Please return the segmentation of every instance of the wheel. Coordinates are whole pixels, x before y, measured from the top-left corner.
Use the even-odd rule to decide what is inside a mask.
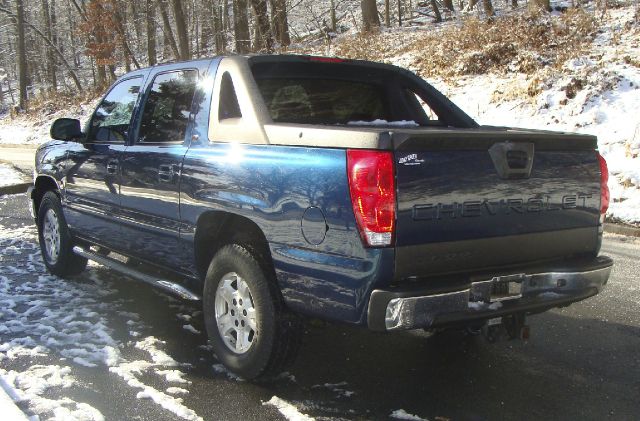
[[[87,264],[87,259],[77,255],[72,250],[73,245],[71,235],[63,215],[60,200],[54,192],[50,191],[45,193],[41,201],[38,213],[38,232],[40,247],[44,262],[50,273],[62,277],[74,275],[83,271]]]
[[[299,348],[302,329],[300,319],[285,308],[276,285],[274,271],[256,255],[241,245],[235,244],[222,247],[212,260],[206,276],[203,297],[203,308],[207,332],[215,353],[222,364],[235,373],[246,379],[267,378],[280,373],[283,368],[292,362]]]

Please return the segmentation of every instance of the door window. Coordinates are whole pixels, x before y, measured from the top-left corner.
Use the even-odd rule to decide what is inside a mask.
[[[197,82],[198,74],[196,70],[183,70],[156,75],[154,79],[144,107],[137,141],[149,143],[183,142],[188,124],[192,103]]]
[[[142,77],[136,77],[119,82],[112,88],[97,108],[93,116],[89,126],[88,141],[106,142],[113,143],[124,143],[127,137],[129,127],[139,93]]]

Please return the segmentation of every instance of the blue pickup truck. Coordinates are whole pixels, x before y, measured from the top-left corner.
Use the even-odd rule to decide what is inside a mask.
[[[360,325],[375,331],[462,328],[476,329],[501,324],[514,338],[525,331],[525,316],[570,304],[597,294],[607,283],[613,260],[599,255],[603,221],[609,199],[606,162],[598,153],[596,137],[566,133],[480,126],[433,87],[409,71],[389,65],[333,57],[285,56],[232,56],[162,65],[127,73],[112,85],[83,129],[76,119],[57,119],[51,127],[51,140],[37,150],[34,184],[28,193],[45,263],[51,273],[64,277],[82,272],[89,259],[188,300],[201,301],[208,335],[218,359],[234,372],[249,379],[274,375],[294,358],[300,343],[303,316]]]

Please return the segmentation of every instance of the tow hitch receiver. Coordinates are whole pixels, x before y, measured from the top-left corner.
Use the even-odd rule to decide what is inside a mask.
[[[494,343],[506,336],[510,340],[519,339],[527,341],[530,336],[530,327],[525,324],[526,320],[526,315],[523,313],[517,313],[499,318],[489,319],[486,324],[482,329],[484,335],[488,342]]]

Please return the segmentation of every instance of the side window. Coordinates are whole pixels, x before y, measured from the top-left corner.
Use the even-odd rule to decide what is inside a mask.
[[[231,77],[229,73],[225,72],[221,79],[220,97],[219,106],[219,120],[242,117],[237,97]]]
[[[182,70],[157,75],[154,79],[147,99],[143,107],[143,111],[138,138],[138,142],[183,142],[186,131],[198,76],[197,70]]]
[[[439,118],[438,116],[424,100],[416,93],[409,89],[405,89],[405,94],[410,105],[413,109],[417,111],[420,117],[425,117],[428,122],[427,126],[428,125],[440,125]]]
[[[112,88],[97,108],[89,125],[88,141],[106,142],[115,143],[124,143],[126,139],[133,112],[139,93],[142,77],[130,78],[119,83]]]

